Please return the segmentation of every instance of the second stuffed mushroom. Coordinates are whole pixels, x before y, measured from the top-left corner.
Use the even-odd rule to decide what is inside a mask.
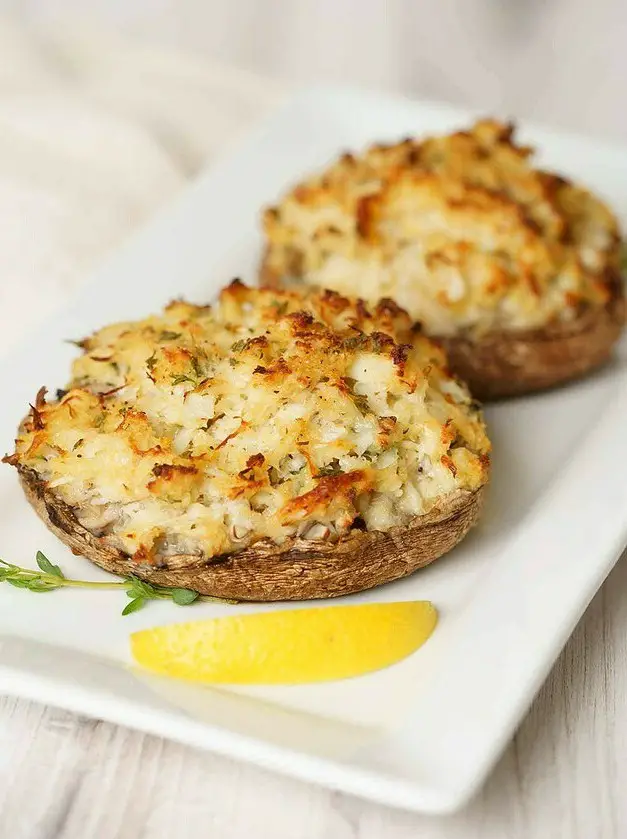
[[[397,144],[373,146],[360,155],[344,154],[324,171],[301,182],[264,214],[266,248],[261,277],[266,284],[308,283],[360,296],[371,302],[387,296],[394,299],[422,324],[425,331],[445,346],[453,368],[480,398],[493,398],[543,389],[579,376],[607,360],[624,324],[624,292],[619,271],[621,242],[616,218],[606,205],[583,187],[532,165],[532,149],[515,143],[513,126],[485,119],[468,130],[422,140],[408,139]]]

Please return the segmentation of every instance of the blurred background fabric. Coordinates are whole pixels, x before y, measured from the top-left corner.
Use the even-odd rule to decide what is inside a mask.
[[[82,29],[79,34],[68,28],[36,32],[5,20],[0,22],[0,268],[0,351],[10,347],[61,305],[94,265],[157,207],[174,195],[203,164],[282,100],[279,86],[254,75],[163,49],[143,47],[120,38]]]
[[[619,0],[356,0],[0,0],[0,111],[0,222],[2,230],[0,301],[0,352],[55,308],[104,254],[184,184],[197,170],[275,106],[295,87],[323,82],[366,85],[470,106],[484,113],[520,116],[624,140],[627,136],[627,109],[622,107],[623,81],[627,76],[627,2]]]
[[[623,137],[627,134],[627,116],[621,104],[627,69],[627,4],[622,0],[379,0],[105,0],[0,0],[0,7],[35,23],[58,25],[82,20],[108,27],[259,73],[302,83],[330,80],[396,88],[431,98],[443,98],[489,110],[497,108],[536,119]]]

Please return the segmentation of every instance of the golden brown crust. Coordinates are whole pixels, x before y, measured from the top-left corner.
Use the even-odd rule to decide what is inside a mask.
[[[284,280],[292,278],[347,294],[358,292],[369,303],[383,296],[391,297],[414,317],[422,321],[428,334],[452,336],[461,333],[483,334],[496,330],[528,330],[541,328],[556,320],[570,320],[583,305],[603,306],[607,301],[606,269],[618,267],[621,236],[617,220],[607,205],[582,185],[537,167],[530,147],[518,144],[513,126],[489,119],[477,122],[466,131],[369,147],[358,154],[342,155],[321,172],[309,174],[263,214],[262,223],[268,247],[266,261]]]
[[[134,575],[158,585],[191,588],[203,594],[232,599],[261,601],[298,600],[339,596],[367,589],[408,575],[438,558],[457,545],[478,519],[484,496],[484,486],[472,493],[459,491],[425,515],[416,518],[406,527],[397,527],[387,532],[352,529],[347,537],[334,544],[326,542],[317,543],[300,539],[291,539],[279,546],[270,542],[261,542],[240,552],[200,562],[197,557],[169,557],[167,566],[156,567],[137,563],[107,543],[107,537],[96,537],[79,523],[72,510],[50,491],[34,471],[18,466],[21,483],[28,500],[48,527],[75,553],[86,557],[105,570],[123,576]],[[172,567],[181,559],[185,560],[185,568]]]
[[[625,321],[625,300],[621,290],[617,289],[611,300],[604,307],[590,307],[572,322],[557,324],[543,329],[515,332],[493,332],[479,338],[452,337],[439,340],[448,355],[451,369],[468,384],[473,395],[484,400],[521,395],[550,388],[584,376],[607,361],[623,329]]]
[[[164,557],[178,556],[177,568],[253,546],[266,539],[282,546],[289,537],[336,542],[359,516],[367,530],[384,531],[407,523],[459,489],[473,491],[486,481],[489,444],[482,416],[467,389],[448,374],[444,352],[426,337],[414,334],[410,317],[391,301],[382,301],[371,311],[360,301],[312,288],[304,293],[249,288],[234,282],[222,292],[216,307],[200,307],[178,301],[161,314],[140,321],[108,325],[83,342],[84,354],[74,362],[72,379],[59,398],[47,401],[42,390],[17,433],[16,455],[5,458],[10,464],[34,471],[92,534],[107,535],[108,543],[140,562],[160,566]]]
[[[477,337],[431,337],[442,346],[448,356],[450,369],[466,383],[476,398],[486,400],[522,395],[550,388],[584,376],[607,361],[625,326],[626,304],[622,278],[608,271],[609,301],[603,306],[588,306],[573,321],[554,324],[545,328],[530,330],[493,332]],[[262,259],[259,272],[262,285],[272,288],[281,288],[282,280],[269,264],[266,251]]]
[[[326,287],[347,295],[354,289],[370,304],[383,295],[391,297],[421,323],[425,334],[438,340],[449,352],[452,369],[467,381],[476,397],[491,398],[541,390],[581,376],[605,361],[623,326],[624,291],[615,277],[621,262],[621,233],[616,216],[604,202],[584,186],[537,167],[531,148],[517,143],[513,126],[489,119],[480,121],[465,131],[371,147],[358,154],[342,155],[322,172],[311,174],[281,197],[278,205],[265,212],[262,221],[267,245],[261,269],[261,282],[274,287],[296,283]]]

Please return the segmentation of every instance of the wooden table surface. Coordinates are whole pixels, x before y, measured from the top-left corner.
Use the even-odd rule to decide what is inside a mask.
[[[119,727],[12,698],[0,698],[0,839],[266,839],[445,839],[625,839],[627,832],[627,745],[627,558],[623,558],[594,600],[516,736],[480,794],[464,811],[447,818],[423,817],[389,809]],[[11,335],[13,308],[28,299],[31,322],[52,310],[59,296],[74,287],[124,231],[176,191],[196,168],[241,127],[275,104],[268,87],[246,77],[144,53],[138,57],[118,46],[112,51],[97,44],[70,54],[75,77],[82,59],[88,64],[76,87],[60,101],[61,74],[54,82],[54,98],[37,99],[36,90],[50,84],[50,67],[31,51],[31,42],[0,26],[0,60],[11,49],[13,66],[22,68],[19,86],[20,121],[16,119],[16,99],[6,100],[7,75],[0,90],[1,153],[0,158],[0,220],[4,234],[0,252],[0,270],[15,281],[0,290],[0,335]],[[142,162],[140,167],[125,158],[98,167],[119,142]],[[99,110],[90,135],[88,117],[97,105]],[[70,46],[62,44],[65,74]],[[48,64],[54,49],[49,43],[43,53]],[[124,185],[123,196],[114,190],[116,182]],[[77,157],[77,136],[84,139]]]

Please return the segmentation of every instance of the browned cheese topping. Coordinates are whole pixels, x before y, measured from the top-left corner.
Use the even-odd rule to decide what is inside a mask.
[[[413,329],[409,315],[388,300],[372,308],[334,293],[309,290],[305,294],[248,288],[237,281],[224,289],[214,307],[172,302],[161,315],[105,327],[81,343],[83,355],[76,360],[66,394],[50,402],[41,391],[21,430],[9,462],[34,471],[89,530],[142,563],[193,555],[201,559],[235,551],[265,538],[279,544],[291,537],[337,540],[354,525],[384,531],[429,511],[437,503],[461,490],[475,490],[486,481],[489,447],[483,420],[465,388],[447,373],[441,350]]]
[[[286,283],[297,280],[349,294],[358,294],[372,303],[383,297],[393,298],[423,324],[429,334],[447,336],[462,331],[479,334],[495,330],[540,328],[552,322],[572,320],[587,305],[604,305],[612,290],[619,259],[619,233],[616,219],[605,204],[582,187],[533,166],[531,148],[515,143],[513,126],[486,119],[463,131],[424,140],[409,139],[396,144],[373,146],[360,155],[344,154],[325,171],[300,183],[264,214],[264,227],[267,240],[266,277]]]

